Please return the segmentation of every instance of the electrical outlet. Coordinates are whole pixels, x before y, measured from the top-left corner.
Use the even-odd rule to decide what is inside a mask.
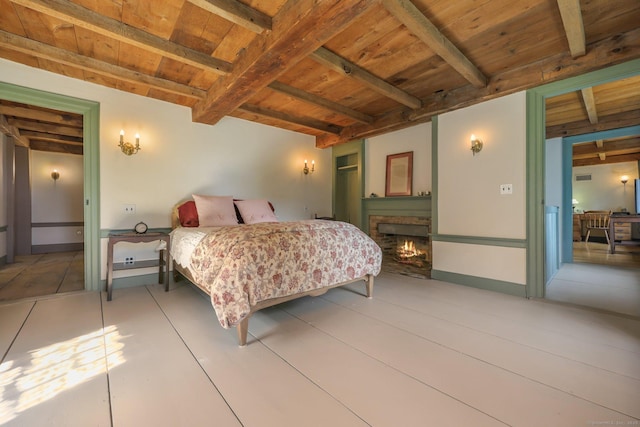
[[[135,214],[136,210],[136,205],[134,204],[124,204],[123,207],[123,212],[126,214]]]
[[[124,263],[125,265],[129,265],[134,264],[135,260],[136,259],[132,256],[126,256],[125,259]]]
[[[501,184],[500,187],[500,194],[503,195],[509,195],[513,193],[513,188],[512,184]]]

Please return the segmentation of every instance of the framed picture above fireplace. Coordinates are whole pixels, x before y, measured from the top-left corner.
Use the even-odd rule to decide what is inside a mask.
[[[386,170],[386,177],[385,196],[387,197],[400,196],[412,196],[412,179],[413,157],[413,151],[395,154],[387,155]]]

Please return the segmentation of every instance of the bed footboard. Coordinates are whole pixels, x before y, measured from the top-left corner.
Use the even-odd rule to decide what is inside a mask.
[[[373,293],[374,275],[368,275],[356,279],[336,284],[323,288],[309,291],[274,299],[263,301],[253,307],[249,315],[247,316],[236,326],[239,346],[243,347],[247,344],[248,324],[249,320],[252,314],[264,308],[270,307],[285,302],[300,298],[306,296],[318,296],[324,294],[330,289],[363,280],[365,282],[367,298],[372,298]]]

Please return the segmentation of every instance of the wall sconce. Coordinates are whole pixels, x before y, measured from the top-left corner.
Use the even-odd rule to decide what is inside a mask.
[[[303,173],[306,175],[310,173],[311,172],[312,174],[315,170],[315,162],[313,159],[311,163],[311,168],[309,169],[307,160],[304,161]]]
[[[139,141],[139,134],[135,134],[136,142],[135,146],[129,142],[124,142],[124,130],[120,130],[119,146],[124,154],[129,156],[136,153],[140,150]]]
[[[475,154],[481,151],[483,146],[483,142],[473,134],[472,134],[470,139],[471,141],[471,151],[472,151],[474,156],[476,155]]]
[[[59,180],[60,174],[57,170],[58,169],[54,169],[51,173],[51,178],[55,181]]]
[[[628,181],[629,177],[626,175],[624,175],[620,177],[620,180],[623,185],[626,186],[626,184]]]

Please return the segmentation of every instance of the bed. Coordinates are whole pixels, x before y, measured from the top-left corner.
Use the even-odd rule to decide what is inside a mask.
[[[203,209],[193,201],[181,202],[174,207],[172,218],[171,253],[174,260],[174,274],[179,273],[209,295],[218,320],[224,328],[237,327],[239,345],[246,346],[249,317],[258,310],[305,296],[319,296],[332,288],[360,281],[364,281],[367,298],[372,298],[374,278],[380,271],[382,256],[381,250],[372,239],[352,224],[336,221],[315,219],[289,222],[279,222],[273,212],[273,205],[263,200],[249,202],[261,206],[260,213],[251,215],[238,209],[244,201],[232,201],[236,220],[218,225],[217,221],[203,221]]]

